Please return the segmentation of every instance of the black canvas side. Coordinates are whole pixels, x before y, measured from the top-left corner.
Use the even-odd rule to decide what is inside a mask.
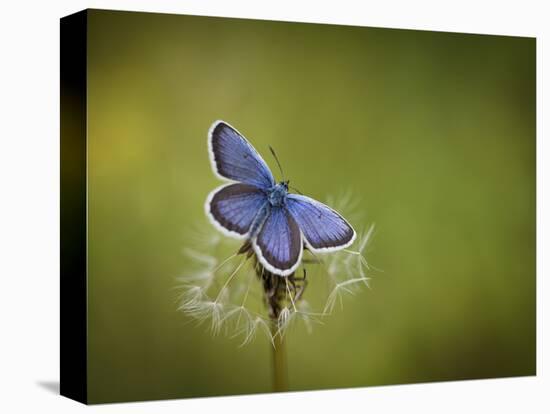
[[[60,126],[61,132],[60,155],[61,164],[60,179],[60,241],[60,394],[83,403],[87,403],[87,230],[86,226],[87,202],[86,173],[87,169],[86,142],[87,116],[87,10],[60,19]]]

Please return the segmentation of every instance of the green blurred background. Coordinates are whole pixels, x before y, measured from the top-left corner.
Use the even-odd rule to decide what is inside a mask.
[[[288,178],[302,191],[320,200],[349,188],[358,198],[367,223],[376,222],[377,232],[366,258],[384,272],[372,272],[371,288],[350,299],[310,334],[296,328],[287,338],[291,390],[363,386],[535,374],[535,39],[106,11],[89,12],[88,108],[89,218],[89,401],[102,402],[269,392],[271,388],[270,343],[261,335],[253,344],[239,348],[239,340],[222,336],[214,337],[177,310],[176,279],[189,264],[181,253],[191,226],[204,221],[203,203],[208,192],[219,184],[210,170],[205,135],[213,120],[225,119],[246,135],[276,172],[276,165],[268,155],[268,143],[276,148]]]

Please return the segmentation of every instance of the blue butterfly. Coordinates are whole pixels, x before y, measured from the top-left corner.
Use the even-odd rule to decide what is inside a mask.
[[[223,233],[232,237],[249,240],[260,263],[269,272],[282,276],[287,276],[293,273],[300,264],[304,247],[314,253],[330,252],[342,249],[352,244],[356,236],[354,229],[342,216],[324,204],[303,195],[289,193],[288,181],[276,182],[269,168],[260,155],[242,134],[224,121],[216,121],[211,127],[208,133],[208,149],[213,170],[220,179],[230,182],[212,191],[207,198],[205,206],[206,213],[212,223]]]

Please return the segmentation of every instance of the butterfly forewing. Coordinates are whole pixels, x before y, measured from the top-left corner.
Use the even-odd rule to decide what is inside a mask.
[[[250,143],[241,134],[228,124],[222,121],[217,121],[212,126],[208,135],[208,142],[212,166],[215,172],[222,178],[228,179],[256,186],[257,188],[268,189],[274,185],[274,179],[271,172],[266,163]]]
[[[282,276],[286,276],[294,272],[298,266],[302,256],[303,244],[300,230],[297,223],[284,207],[273,207],[270,211],[258,235],[253,241],[254,248],[261,263],[268,271]]]
[[[267,201],[265,193],[257,187],[247,184],[236,183],[223,186],[213,191],[209,196],[206,203],[206,211],[211,220],[218,228],[232,236],[239,237],[245,237],[249,231],[252,224],[258,213]]]
[[[344,248],[352,244],[355,238],[355,232],[349,223],[339,214],[327,206],[313,199],[306,196],[295,194],[288,194],[286,202],[286,207],[299,226],[304,236],[308,248],[315,252],[332,251]]]

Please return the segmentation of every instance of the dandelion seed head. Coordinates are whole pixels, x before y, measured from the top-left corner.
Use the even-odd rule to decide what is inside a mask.
[[[184,274],[177,278],[181,292],[178,301],[178,309],[199,324],[206,324],[214,337],[223,333],[231,338],[241,338],[240,346],[244,346],[254,341],[258,334],[262,334],[273,344],[276,336],[284,336],[291,327],[302,327],[308,332],[312,332],[314,324],[320,324],[325,316],[330,315],[338,305],[342,308],[345,297],[354,295],[363,287],[368,287],[370,267],[364,255],[373,235],[374,225],[358,235],[356,242],[351,247],[322,256],[322,260],[307,250],[303,256],[308,258],[294,274],[284,277],[271,274],[259,265],[253,253],[236,245],[234,241],[222,236],[210,226],[201,226],[193,230],[189,238],[192,242],[182,250],[187,263]],[[316,269],[316,283],[319,275],[324,277],[328,283],[324,299],[319,298],[315,306],[304,298],[305,287],[311,282],[305,272],[312,267]],[[361,216],[352,211],[359,205],[354,197],[347,191],[341,196],[327,202],[353,222]]]

